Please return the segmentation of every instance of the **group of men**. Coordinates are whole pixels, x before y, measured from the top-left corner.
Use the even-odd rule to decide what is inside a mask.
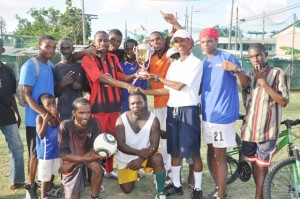
[[[50,61],[55,52],[56,46],[53,36],[42,36],[39,40],[38,70],[36,69],[34,61],[30,59],[22,66],[19,83],[22,87],[24,99],[27,103],[25,113],[26,136],[29,155],[28,168],[28,183],[26,187],[26,198],[37,198],[35,176],[37,168],[36,149],[36,116],[48,114],[38,103],[39,96],[45,92],[58,97],[58,111],[63,121],[60,125],[59,152],[62,163],[60,170],[66,198],[80,198],[80,193],[84,188],[85,167],[91,170],[90,180],[92,185],[91,198],[98,199],[103,175],[101,167],[101,158],[92,151],[92,143],[99,133],[110,133],[116,137],[119,151],[117,155],[118,175],[113,168],[113,157],[106,159],[106,175],[117,178],[123,192],[130,193],[133,189],[138,176],[138,171],[141,167],[154,169],[156,183],[156,197],[161,199],[171,195],[184,195],[180,178],[182,158],[192,158],[188,181],[192,186],[191,199],[203,198],[202,187],[202,162],[200,154],[201,127],[199,114],[202,113],[202,130],[203,138],[212,155],[212,166],[216,184],[216,190],[210,194],[210,198],[226,198],[227,163],[225,157],[227,147],[235,146],[235,122],[239,115],[238,84],[247,91],[246,116],[242,127],[243,153],[252,164],[253,175],[256,183],[256,199],[263,198],[262,191],[264,179],[271,161],[280,127],[282,107],[287,105],[289,98],[286,76],[281,69],[270,66],[266,61],[267,53],[262,44],[251,45],[249,49],[249,58],[255,69],[247,76],[235,56],[217,48],[218,40],[218,31],[214,28],[203,29],[199,36],[200,46],[207,57],[202,61],[191,53],[194,42],[189,32],[181,28],[173,15],[162,13],[165,20],[173,26],[170,37],[166,40],[160,32],[156,31],[150,34],[150,43],[155,53],[151,56],[148,72],[152,90],[137,87],[132,84],[133,79],[138,78],[137,74],[125,74],[120,62],[136,44],[123,51],[119,49],[122,39],[122,33],[114,28],[109,34],[104,31],[96,32],[92,47],[75,54],[72,41],[68,39],[59,40],[58,48],[62,56],[62,61],[53,67]],[[17,189],[24,185],[24,173],[23,146],[17,128],[21,121],[14,97],[16,81],[11,70],[1,63],[0,84],[0,127],[7,140],[11,155],[11,189]],[[121,89],[125,89],[130,93],[128,101],[129,110],[120,115],[121,109]],[[174,42],[174,47],[181,57],[170,64],[166,59],[170,42]],[[145,95],[154,95],[154,115],[146,110],[147,104]],[[171,171],[172,183],[165,186],[166,171]],[[88,100],[81,97],[83,91],[90,93]],[[2,39],[0,41],[0,53],[4,52]],[[162,155],[157,152],[160,140]],[[75,61],[83,57],[81,65]],[[203,106],[199,112],[199,104]],[[54,189],[53,185],[48,189]]]

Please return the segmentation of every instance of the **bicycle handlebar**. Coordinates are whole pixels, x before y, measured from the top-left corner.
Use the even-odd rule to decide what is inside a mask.
[[[292,120],[287,119],[287,120],[282,121],[281,124],[283,124],[288,128],[292,128],[290,127],[295,126],[299,124],[300,124],[300,119]]]

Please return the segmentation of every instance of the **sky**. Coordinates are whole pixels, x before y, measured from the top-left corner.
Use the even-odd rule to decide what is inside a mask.
[[[84,0],[85,14],[93,14],[98,15],[98,19],[92,19],[92,35],[99,30],[109,30],[115,28],[119,28],[124,34],[125,26],[125,21],[127,22],[128,36],[133,37],[132,33],[145,34],[149,35],[153,31],[161,31],[172,28],[168,23],[166,23],[160,13],[160,10],[166,13],[171,13],[177,16],[180,24],[184,26],[186,12],[189,17],[188,30],[192,32],[193,38],[198,37],[199,31],[203,28],[210,27],[217,25],[229,27],[231,11],[232,0]],[[245,21],[238,24],[244,35],[249,31],[262,31],[263,27],[263,20],[262,16],[264,12],[267,14],[271,12],[287,8],[287,11],[277,14],[265,17],[265,31],[270,32],[273,30],[279,30],[293,22],[293,13],[299,13],[297,17],[300,19],[300,4],[299,0],[234,0],[233,26],[235,25],[236,17],[236,7],[238,7],[238,19],[245,19]],[[0,15],[5,19],[8,34],[12,32],[17,28],[17,22],[14,16],[17,14],[23,18],[31,18],[26,12],[31,8],[48,8],[52,6],[56,9],[63,11],[65,10],[65,0],[1,0],[0,7]],[[72,0],[74,6],[81,8],[82,4],[82,0]],[[291,9],[291,5],[297,5],[297,8]],[[141,27],[141,26],[146,27],[147,33]],[[256,20],[252,20],[254,16],[258,16]],[[190,18],[192,15],[192,30],[191,27],[191,22]]]

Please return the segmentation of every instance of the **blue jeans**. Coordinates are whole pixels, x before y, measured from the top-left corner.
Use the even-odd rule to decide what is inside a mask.
[[[4,126],[0,126],[0,129],[2,132],[8,145],[10,160],[10,183],[12,184],[17,183],[21,183],[25,181],[24,166],[24,158],[23,156],[24,150],[22,141],[20,137],[17,124],[15,122],[15,124]]]

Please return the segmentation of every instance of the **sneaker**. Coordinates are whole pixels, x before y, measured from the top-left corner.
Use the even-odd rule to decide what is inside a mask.
[[[22,188],[26,185],[25,184],[24,182],[22,183],[18,183],[10,184],[9,187],[10,190],[14,190]]]
[[[164,195],[167,197],[171,195],[183,195],[183,191],[182,186],[178,187],[174,186],[174,184],[172,183],[170,184],[164,188]]]
[[[208,195],[208,198],[211,199],[217,199],[218,197],[218,188],[214,188],[216,189]],[[228,191],[226,187],[225,196],[224,195],[223,199],[226,199],[228,194],[227,195]]]
[[[140,168],[138,172],[138,179],[142,179],[142,178],[146,177],[146,173],[145,173],[144,169]]]
[[[104,177],[109,178],[119,179],[118,178],[118,176],[116,171],[108,172],[105,171],[104,173]]]
[[[203,195],[201,190],[199,189],[194,189],[192,193],[191,194],[190,199],[203,199],[203,196],[201,195]]]
[[[104,185],[102,184],[101,184],[99,192],[102,193],[105,191]]]
[[[32,185],[29,184],[25,185],[26,193],[26,199],[38,199],[36,191],[37,187],[35,183]]]
[[[39,180],[38,179],[35,183],[38,189],[42,188],[41,187],[41,181]]]
[[[155,199],[166,199],[166,196],[164,195],[158,195],[160,196],[156,196]]]
[[[60,198],[62,196],[61,187],[61,186],[53,184],[52,189],[50,191],[46,192],[46,195],[49,196],[57,198]]]

